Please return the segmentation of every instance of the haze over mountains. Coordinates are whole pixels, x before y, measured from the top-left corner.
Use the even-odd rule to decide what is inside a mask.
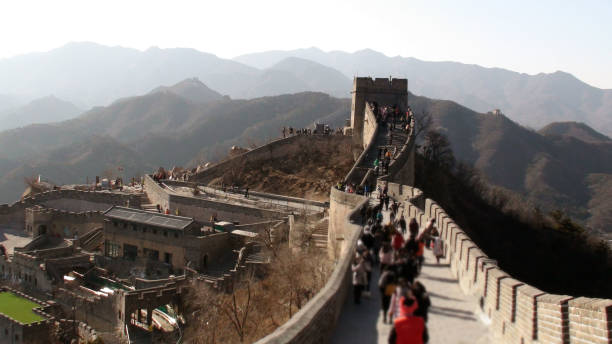
[[[106,107],[96,107],[76,118],[59,123],[30,125],[26,127],[0,132],[0,196],[0,202],[12,202],[18,199],[24,188],[23,178],[39,174],[58,184],[84,183],[87,177],[92,178],[110,169],[117,176],[119,166],[124,170],[121,174],[125,177],[138,176],[159,166],[193,166],[201,161],[208,161],[225,156],[232,145],[262,144],[269,139],[279,137],[282,125],[305,127],[319,121],[339,127],[349,115],[350,101],[346,99],[335,99],[326,94],[308,92],[247,100],[232,100],[221,96],[196,79],[188,79],[170,87],[160,87],[144,95],[120,99]],[[203,103],[190,100],[195,94],[210,97],[208,102]]]
[[[24,187],[23,178],[40,174],[56,183],[82,183],[107,170],[119,175],[118,167],[122,167],[124,176],[128,178],[161,166],[194,166],[198,163],[222,158],[231,146],[258,144],[279,136],[282,126],[306,127],[317,121],[341,127],[350,115],[350,100],[334,98],[322,93],[307,92],[246,100],[232,100],[222,96],[198,80],[191,78],[170,86],[159,87],[144,95],[120,99],[106,107],[96,107],[76,118],[58,123],[33,125],[0,133],[0,161],[0,202],[11,202],[18,198]],[[580,123],[553,123],[538,132],[522,127],[505,116],[478,113],[451,101],[434,100],[410,94],[410,102],[415,110],[429,112],[434,120],[434,126],[447,134],[458,159],[471,163],[483,171],[491,182],[524,195],[542,204],[545,209],[564,209],[599,231],[605,231],[612,223],[612,144],[609,138]]]
[[[287,51],[273,51],[239,56],[234,60],[259,68],[266,68],[286,58],[293,56],[311,60],[336,69],[348,76],[359,75],[384,76],[389,75],[408,78],[410,92],[432,98],[452,100],[480,112],[486,112],[496,108],[500,109],[511,118],[524,125],[539,128],[555,121],[576,121],[583,122],[608,135],[612,135],[612,90],[604,90],[593,87],[579,80],[570,74],[560,71],[550,74],[527,75],[498,68],[490,68],[454,62],[429,62],[410,57],[389,57],[370,49],[349,53],[339,51],[325,52],[316,48]]]
[[[285,52],[269,52],[238,57],[234,62],[189,49],[150,49],[146,51],[79,43],[65,46],[47,53],[32,54],[0,61],[0,129],[22,127],[0,132],[0,202],[14,202],[24,189],[23,178],[40,174],[56,183],[84,183],[86,178],[122,168],[124,177],[136,176],[159,166],[189,166],[223,157],[232,145],[260,144],[279,135],[281,126],[305,127],[317,121],[340,127],[350,115],[350,77],[354,72],[362,75],[408,77],[411,92],[446,99],[457,99],[461,104],[410,94],[410,102],[417,111],[426,111],[432,115],[436,126],[446,132],[458,159],[472,163],[484,172],[491,182],[536,200],[548,209],[562,208],[597,230],[606,231],[612,224],[612,142],[609,138],[612,114],[611,91],[591,87],[565,73],[529,75],[450,62],[424,62],[413,58],[387,57],[370,49],[354,53],[324,52],[314,48]],[[501,108],[506,116],[482,114],[494,108]],[[542,128],[538,131],[528,129],[514,122],[522,123]],[[98,105],[76,117],[81,110]]]
[[[49,96],[34,100],[22,106],[9,110],[0,111],[0,131],[19,127],[34,123],[48,123],[57,122],[73,118],[83,111],[72,103],[64,101],[53,96]]]
[[[498,108],[510,118],[520,123],[538,129],[554,121],[574,121],[583,122],[608,136],[612,135],[612,90],[603,90],[587,85],[564,71],[548,74],[528,75],[497,68],[489,68],[453,62],[428,62],[409,57],[390,57],[369,49],[350,53],[337,51],[325,52],[315,48],[286,51],[273,51],[240,56],[232,60],[218,58],[214,55],[190,49],[167,49],[151,48],[145,51],[118,47],[108,47],[90,43],[72,43],[46,53],[36,53],[0,60],[0,110],[17,97],[31,100],[52,94],[81,108],[110,104],[117,99],[143,94],[161,85],[170,85],[195,76],[214,91],[232,98],[250,98],[308,91],[324,92],[336,97],[350,97],[351,79],[355,75],[408,77],[410,92],[432,98],[453,100],[479,112],[485,112]]]

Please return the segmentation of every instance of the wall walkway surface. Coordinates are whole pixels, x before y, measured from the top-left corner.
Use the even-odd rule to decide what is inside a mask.
[[[606,344],[612,342],[612,300],[550,294],[513,278],[499,267],[494,259],[490,258],[474,244],[464,231],[456,225],[443,209],[431,199],[425,201],[425,220],[435,218],[442,237],[445,241],[446,259],[454,276],[465,293],[478,297],[482,305],[483,312],[492,320],[492,332],[495,343],[589,343]],[[416,212],[416,207],[409,204],[409,212]]]
[[[257,344],[280,343],[328,343],[331,339],[338,319],[351,285],[351,272],[350,267],[362,226],[360,215],[361,208],[368,205],[369,198],[356,194],[343,192],[332,187],[330,194],[329,223],[328,238],[328,254],[336,260],[336,266],[325,287],[286,323],[271,334],[259,340]],[[370,100],[355,93],[353,99],[352,119],[354,143],[362,147],[366,147],[345,179],[350,181],[354,180],[358,184],[367,172],[367,167],[363,174],[355,169],[363,164],[368,151],[377,149],[380,134],[376,122],[369,120],[366,124],[369,128],[364,128],[364,116],[372,117],[373,113],[367,114],[366,107],[366,102]],[[397,102],[398,97],[407,96],[407,81],[400,79],[384,79],[356,78],[354,84],[354,92],[358,89],[374,91],[380,93],[376,100],[383,104]],[[411,149],[400,150],[397,158],[403,154],[411,153]],[[370,137],[370,142],[364,142],[364,132],[366,137]],[[399,101],[401,107],[406,108],[406,104]],[[411,157],[407,157],[404,161],[409,162]],[[372,167],[369,163],[368,168]]]

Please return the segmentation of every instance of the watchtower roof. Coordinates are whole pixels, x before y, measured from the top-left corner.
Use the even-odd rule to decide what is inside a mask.
[[[121,220],[154,226],[178,230],[183,230],[195,222],[192,218],[150,212],[138,209],[114,206],[104,213],[107,218]]]

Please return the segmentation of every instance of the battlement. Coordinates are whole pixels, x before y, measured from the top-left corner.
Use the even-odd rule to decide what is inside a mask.
[[[376,92],[374,93],[387,92],[392,91],[401,94],[407,94],[408,84],[408,79],[388,78],[355,77],[353,85],[353,92]]]
[[[26,209],[26,215],[30,214],[33,215],[45,215],[43,214],[61,216],[64,218],[76,218],[74,219],[82,218],[86,218],[96,216],[100,216],[104,213],[101,211],[92,211],[76,212],[59,209],[43,207],[41,206],[31,207]]]

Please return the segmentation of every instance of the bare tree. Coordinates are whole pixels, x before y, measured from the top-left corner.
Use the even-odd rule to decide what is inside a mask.
[[[422,137],[425,133],[429,131],[433,123],[432,115],[426,110],[422,110],[422,111],[414,114],[415,129],[415,137],[417,141],[421,141]]]

